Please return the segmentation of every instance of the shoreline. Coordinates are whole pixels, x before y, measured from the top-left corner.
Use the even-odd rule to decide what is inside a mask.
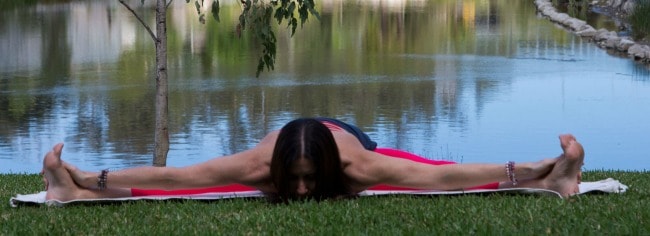
[[[615,53],[646,65],[650,65],[650,46],[642,43],[636,42],[628,36],[618,36],[617,32],[604,29],[596,29],[582,20],[572,17],[565,13],[558,12],[550,0],[535,0],[534,2],[540,14],[551,21],[562,26],[576,35],[595,43],[599,47]],[[609,6],[616,9],[620,7],[624,10],[631,6],[628,4],[620,4],[620,6]]]

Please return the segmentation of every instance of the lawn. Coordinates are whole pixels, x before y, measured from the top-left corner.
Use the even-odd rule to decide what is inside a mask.
[[[496,194],[481,196],[474,195],[421,197],[403,196],[364,197],[355,199],[320,202],[299,202],[275,205],[260,199],[239,199],[208,202],[192,201],[143,201],[109,204],[77,205],[62,207],[36,206],[13,208],[8,205],[9,198],[18,193],[34,193],[42,188],[39,175],[0,174],[0,195],[5,202],[0,209],[0,235],[64,234],[69,235],[108,234],[163,235],[178,234],[272,234],[276,235],[297,234],[355,235],[364,234],[378,235],[405,234],[508,234],[538,235],[543,234],[579,234],[650,235],[650,172],[591,171],[584,174],[585,181],[600,180],[610,176],[631,187],[624,194],[594,194],[577,196],[568,200],[545,196]]]

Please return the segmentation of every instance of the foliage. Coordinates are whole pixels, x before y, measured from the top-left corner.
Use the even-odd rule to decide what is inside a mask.
[[[320,15],[315,9],[315,5],[313,0],[272,0],[268,1],[260,0],[241,0],[243,11],[239,18],[239,23],[237,26],[237,33],[240,38],[243,30],[248,29],[261,43],[263,50],[258,63],[256,74],[257,78],[264,69],[273,70],[275,62],[277,40],[271,24],[273,18],[281,25],[283,21],[287,21],[287,27],[291,27],[291,35],[293,36],[300,20],[301,28],[309,18],[310,14],[320,20]],[[201,10],[205,0],[195,0],[194,3],[201,23],[205,23],[205,15]],[[211,13],[216,21],[220,21],[219,14],[220,9],[218,0],[214,0],[211,9]],[[190,0],[185,0],[188,4]]]
[[[525,195],[479,195],[423,197],[403,196],[363,197],[355,199],[323,202],[296,202],[288,204],[273,205],[263,200],[237,199],[211,202],[193,201],[144,201],[109,204],[75,205],[62,208],[39,206],[12,208],[6,203],[0,207],[0,235],[40,235],[45,234],[62,235],[116,235],[123,234],[136,235],[219,234],[256,235],[260,234],[281,235],[310,234],[339,235],[395,235],[399,234],[416,235],[438,234],[466,235],[470,234],[489,235],[648,235],[650,231],[650,202],[646,200],[650,192],[650,172],[588,171],[583,176],[587,182],[612,177],[630,186],[628,192],[621,194],[597,194],[580,196],[567,200],[552,197]],[[7,200],[12,194],[36,192],[42,188],[39,175],[0,175],[0,198]]]
[[[36,4],[40,1],[38,0],[4,0],[0,1],[0,11],[4,11],[20,7],[31,6]]]
[[[634,38],[639,39],[646,37],[650,34],[650,0],[638,0],[635,7],[633,11],[630,15],[629,18],[632,28]]]
[[[589,6],[589,1],[585,0],[552,0],[553,3],[557,8],[565,10],[567,14],[568,14],[572,17],[577,18],[582,20],[586,20],[587,18],[588,12],[590,11]]]
[[[271,71],[274,67],[276,52],[276,38],[271,25],[271,16],[277,20],[278,24],[282,24],[283,19],[287,21],[287,27],[291,27],[291,35],[293,36],[297,27],[298,21],[294,14],[297,6],[301,27],[307,21],[310,13],[320,19],[318,12],[314,8],[315,5],[313,0],[285,0],[273,1],[266,3],[261,0],[246,0],[244,4],[244,10],[239,19],[240,21],[238,27],[239,30],[249,28],[257,38],[261,41],[264,48],[258,64],[256,76],[258,76],[265,67]],[[277,7],[274,14],[273,7]]]

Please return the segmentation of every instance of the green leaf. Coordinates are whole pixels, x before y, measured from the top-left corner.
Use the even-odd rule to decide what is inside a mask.
[[[200,14],[199,17],[199,21],[201,24],[205,24],[205,14]]]
[[[304,5],[300,7],[299,10],[298,10],[301,22],[301,26],[304,25],[304,24],[308,18],[308,13],[307,6]]]
[[[271,27],[269,26],[264,26],[261,31],[262,37],[265,38],[268,36],[270,31],[271,31]]]
[[[239,22],[241,26],[241,29],[244,30],[246,26],[246,18],[244,14],[241,14],[239,18]]]
[[[309,8],[309,12],[319,20],[320,20],[320,16],[318,12],[319,11],[317,11],[313,8]]]
[[[294,10],[295,12],[295,6],[296,8],[295,2],[292,1],[289,5],[287,9],[287,11],[289,14],[293,14]]]
[[[296,18],[292,18],[291,23],[291,27],[292,27],[291,31],[291,35],[292,37],[295,33],[295,31],[297,27],[297,22]]]
[[[278,22],[278,24],[281,24],[284,17],[284,9],[280,7],[276,10],[276,11],[274,15],[274,17]]]
[[[263,71],[264,67],[264,62],[262,58],[260,58],[258,64],[257,68],[256,77],[259,77],[260,73]]]
[[[268,55],[264,55],[264,63],[266,64],[267,70],[270,70],[273,63],[272,62],[271,56],[267,54]]]
[[[320,19],[318,13],[314,8],[314,0],[271,0],[271,4],[261,6],[257,4],[258,0],[253,0],[254,4],[250,4],[251,0],[245,0],[246,4],[245,8],[239,18],[238,33],[247,25],[253,35],[260,41],[263,48],[258,62],[256,76],[258,77],[265,68],[268,70],[274,70],[274,66],[277,48],[276,47],[277,40],[271,24],[273,18],[281,25],[283,20],[287,19],[287,27],[291,29],[291,36],[295,35],[299,20],[302,26],[307,20],[310,14]]]
[[[245,10],[248,10],[251,6],[252,5],[251,0],[246,0],[245,3]]]
[[[220,10],[219,2],[220,1],[216,0],[214,1],[213,1],[211,10],[212,12],[213,18],[218,22],[220,22],[219,14]]]

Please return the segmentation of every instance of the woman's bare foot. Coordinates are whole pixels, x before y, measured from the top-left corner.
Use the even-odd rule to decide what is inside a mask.
[[[46,196],[46,200],[56,200],[64,202],[66,201],[84,199],[110,198],[131,197],[131,190],[126,188],[112,188],[101,191],[83,188],[75,183],[68,169],[75,168],[61,160],[61,156],[63,144],[61,143],[54,146],[52,150],[45,155],[43,163],[43,168],[42,172],[44,177],[44,182],[47,191]]]
[[[581,180],[581,168],[583,164],[584,156],[584,151],[582,146],[573,135],[567,134],[560,136],[560,142],[563,150],[563,154],[553,160],[554,164],[550,172],[544,176],[537,179],[531,179],[520,182],[521,184],[515,187],[521,187],[545,189],[551,190],[559,193],[562,197],[566,198],[579,192],[579,184]],[[509,182],[502,183],[506,189],[514,186],[509,186]]]
[[[582,146],[573,135],[566,134],[560,136],[560,140],[563,153],[558,160],[551,172],[545,178],[541,180],[541,184],[548,189],[558,192],[565,198],[575,194],[579,192],[578,184],[581,182],[581,169],[584,159],[584,150]]]
[[[83,190],[76,186],[67,170],[64,168],[62,160],[60,159],[63,146],[63,144],[61,143],[54,146],[52,150],[45,155],[43,163],[43,174],[47,192],[46,196],[46,200],[53,200],[66,201],[78,198]]]

